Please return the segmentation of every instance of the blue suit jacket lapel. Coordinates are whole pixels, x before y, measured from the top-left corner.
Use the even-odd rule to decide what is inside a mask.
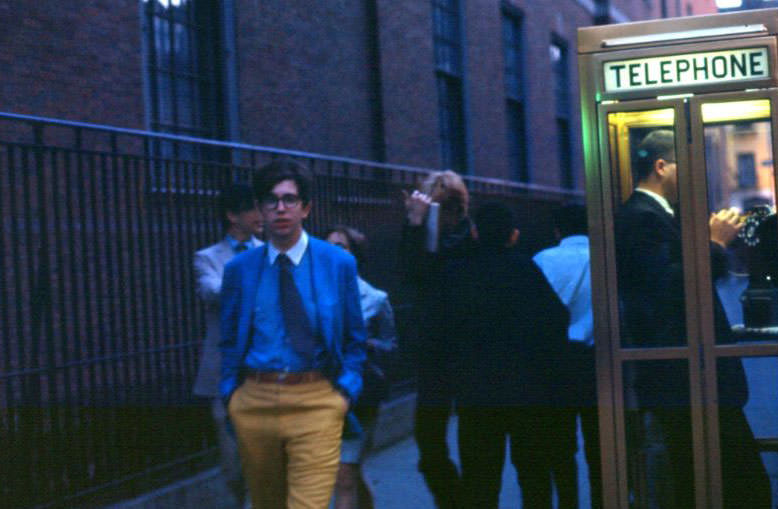
[[[251,257],[246,263],[246,269],[244,283],[245,298],[242,299],[242,314],[246,322],[245,334],[248,342],[248,332],[251,328],[251,319],[254,309],[257,291],[262,268],[267,254],[267,243],[258,249],[254,250],[249,253]]]
[[[328,316],[324,319],[323,314],[331,310],[331,306],[324,304],[330,304],[333,300],[337,301],[337,297],[333,298],[333,288],[332,281],[335,276],[331,272],[328,261],[320,248],[319,243],[324,242],[310,236],[308,248],[310,251],[313,287],[313,293],[316,300],[318,322],[317,326],[323,336],[328,349],[332,348],[332,328],[324,326],[325,322],[337,326],[338,316]]]

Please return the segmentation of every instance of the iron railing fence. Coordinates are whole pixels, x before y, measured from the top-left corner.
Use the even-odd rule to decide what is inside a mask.
[[[306,229],[319,235],[332,223],[350,224],[366,232],[371,241],[364,278],[389,291],[397,311],[404,358],[393,374],[396,392],[412,387],[413,318],[395,267],[395,250],[402,222],[401,190],[410,188],[428,170],[262,147],[174,136],[0,112],[0,272],[0,501],[4,507],[88,507],[149,490],[212,464],[216,450],[207,408],[190,394],[204,330],[203,308],[195,297],[192,253],[222,237],[214,200],[220,188],[230,181],[248,181],[252,171],[276,157],[293,157],[312,167],[316,180],[314,208]],[[560,201],[581,195],[554,189],[486,179],[467,178],[474,199],[495,198],[511,202],[525,227],[523,238],[531,249],[549,241],[548,210]]]

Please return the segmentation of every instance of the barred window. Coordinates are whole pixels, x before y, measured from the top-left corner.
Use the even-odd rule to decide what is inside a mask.
[[[435,45],[435,64],[438,71],[461,77],[461,44],[460,27],[459,0],[433,0],[434,41]]]
[[[224,133],[224,105],[221,81],[220,2],[213,0],[142,0],[144,7],[144,34],[146,38],[145,67],[148,83],[149,114],[150,128],[155,131],[206,138],[222,138]],[[196,156],[192,147],[172,147],[161,143],[159,155],[190,159]]]
[[[508,146],[508,154],[509,164],[513,177],[520,182],[529,182],[529,174],[526,159],[527,142],[526,138],[524,98],[524,83],[522,78],[523,64],[523,55],[521,21],[520,17],[513,12],[503,11],[502,24],[504,64],[504,78],[505,84]]]
[[[467,171],[466,126],[464,111],[464,102],[460,6],[458,0],[433,0],[433,26],[435,61],[439,111],[439,127],[441,143],[442,166],[462,172]]]
[[[755,188],[757,184],[756,175],[756,169],[754,153],[739,153],[737,156],[738,186],[744,189],[751,189]]]
[[[141,0],[143,16],[142,24],[144,39],[144,68],[148,98],[147,111],[150,130],[159,132],[192,137],[224,139],[226,131],[223,84],[222,39],[223,8],[220,0]],[[150,191],[183,193],[200,192],[203,185],[207,188],[218,185],[203,181],[196,185],[189,181],[192,165],[200,166],[208,161],[220,161],[229,156],[223,149],[209,148],[197,143],[153,140],[147,146]]]
[[[553,85],[557,116],[569,116],[570,97],[569,90],[570,85],[568,69],[569,63],[567,45],[563,42],[559,40],[554,40],[550,46],[550,55],[552,67]]]
[[[566,188],[573,188],[575,184],[572,163],[572,147],[570,121],[570,96],[569,61],[567,44],[557,37],[553,37],[549,48],[552,73],[552,85],[554,93],[557,134],[557,143],[560,178],[561,185]]]

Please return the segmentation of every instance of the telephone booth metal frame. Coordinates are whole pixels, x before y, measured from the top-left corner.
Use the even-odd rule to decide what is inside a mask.
[[[709,207],[706,162],[705,127],[716,123],[704,121],[702,109],[713,103],[720,110],[736,108],[732,118],[767,122],[772,150],[778,150],[778,8],[752,11],[582,28],[578,33],[578,56],[594,314],[604,501],[605,507],[622,508],[651,506],[638,500],[634,486],[630,486],[625,417],[624,368],[628,363],[667,359],[683,361],[688,365],[694,464],[694,495],[697,509],[722,508],[721,461],[718,433],[716,364],[719,358],[729,357],[778,357],[778,338],[734,344],[717,344],[713,327],[714,310],[708,227]],[[629,159],[629,141],[616,131],[623,127],[611,118],[624,118],[631,130],[654,125],[671,125],[675,132],[677,165],[679,169],[684,282],[688,344],[662,348],[635,348],[622,345],[614,229],[615,212],[632,190],[631,175],[625,174],[630,165],[617,162]],[[690,63],[707,66],[708,73],[689,73],[683,69]],[[765,448],[778,442],[778,432],[774,438],[761,440]],[[747,108],[769,108],[750,114]],[[631,112],[642,112],[641,116],[630,120]],[[778,192],[772,184],[773,205]]]

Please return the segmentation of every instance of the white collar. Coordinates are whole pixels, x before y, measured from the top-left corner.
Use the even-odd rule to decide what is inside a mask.
[[[303,230],[300,237],[296,243],[284,253],[288,256],[295,266],[299,264],[304,254],[308,244],[308,234]],[[269,261],[271,265],[274,264],[277,257],[282,252],[275,247],[272,242],[268,242],[268,251]]]
[[[639,187],[638,186],[635,190],[643,193],[651,197],[659,203],[666,212],[672,216],[675,216],[675,212],[666,198],[652,191]]]

